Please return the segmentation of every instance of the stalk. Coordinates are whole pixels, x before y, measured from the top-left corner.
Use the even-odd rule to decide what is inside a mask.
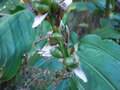
[[[60,48],[62,52],[64,57],[68,57],[69,55],[68,56],[68,51],[66,50],[64,45],[63,42],[64,41],[59,41],[59,43],[58,43]]]
[[[109,10],[110,0],[106,0],[106,4],[105,13],[105,17],[109,19]]]

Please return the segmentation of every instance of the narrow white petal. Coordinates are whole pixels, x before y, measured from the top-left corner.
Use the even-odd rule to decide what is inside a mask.
[[[44,20],[48,13],[47,13],[43,15],[39,14],[34,18],[34,21],[32,25],[32,28],[36,28],[39,24],[41,24],[43,20]]]
[[[59,4],[64,10],[66,10],[69,5],[74,1],[72,0],[66,0],[64,1]]]
[[[64,2],[66,3],[67,7],[74,1],[70,0],[65,0]]]
[[[48,44],[47,44],[37,53],[40,54],[45,57],[52,57],[51,53],[50,52],[51,49],[56,47],[57,45],[52,46]]]
[[[73,71],[75,74],[76,75],[80,78],[86,83],[88,82],[86,81],[88,81],[86,76],[82,69],[80,67],[76,67],[78,68],[73,69]]]
[[[63,60],[65,59],[62,58],[58,60],[58,62],[63,63]]]

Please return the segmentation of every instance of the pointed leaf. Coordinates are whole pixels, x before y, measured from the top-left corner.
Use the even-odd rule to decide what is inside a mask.
[[[77,79],[81,82],[79,82],[85,90],[99,90],[97,89],[104,90],[119,90],[120,88],[119,84],[120,82],[120,71],[119,73],[120,65],[120,46],[118,45],[114,42],[110,40],[103,40],[99,37],[95,35],[88,35],[81,39],[81,43],[80,50],[78,53],[80,57],[81,66],[86,75],[88,79],[88,83],[84,84],[81,80]]]
[[[36,30],[35,32],[32,28],[32,24],[34,16],[31,12],[27,10],[22,10],[24,11],[21,11],[17,13],[7,17],[8,18],[3,18],[5,19],[1,21],[0,26],[0,69],[1,67],[3,68],[2,73],[2,77],[0,78],[0,82],[8,80],[12,78],[17,72],[20,66],[21,62],[22,55],[30,50],[31,46],[32,46],[36,35]]]

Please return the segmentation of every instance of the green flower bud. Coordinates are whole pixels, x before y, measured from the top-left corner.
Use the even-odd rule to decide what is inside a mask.
[[[79,64],[75,59],[73,55],[69,56],[71,57],[66,57],[63,62],[64,65],[72,69],[76,68],[76,66],[77,68]]]
[[[38,12],[43,14],[48,12],[49,10],[49,6],[41,4],[36,3],[35,6],[35,10],[38,11]]]
[[[58,47],[54,48],[50,50],[51,55],[57,58],[63,58],[63,54],[62,53]]]
[[[58,33],[54,33],[53,32],[52,37],[57,40],[62,40],[62,35]]]
[[[51,3],[51,0],[39,0],[40,4],[42,4],[46,5],[50,7]]]

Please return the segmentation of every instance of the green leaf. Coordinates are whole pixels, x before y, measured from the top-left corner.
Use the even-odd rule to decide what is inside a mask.
[[[0,0],[0,8],[2,8],[5,4],[7,0]]]
[[[35,65],[41,58],[42,57],[38,54],[36,53],[38,52],[33,52],[31,56],[30,56],[28,60],[28,64],[31,66]]]
[[[17,12],[25,9],[24,5],[22,4],[20,4],[18,5],[13,9],[9,11],[11,12],[9,13],[13,14]]]
[[[120,82],[120,71],[119,73],[120,67],[120,46],[114,42],[110,40],[103,40],[99,37],[95,35],[88,35],[86,36],[79,41],[81,42],[80,51],[78,53],[80,57],[81,66],[86,75],[88,79],[88,83],[84,83],[79,79],[77,80],[81,81],[75,84],[80,83],[84,89],[85,90],[119,90],[120,88],[119,84]]]
[[[55,71],[59,70],[63,68],[63,64],[62,64],[59,62],[57,61],[60,59],[51,57],[49,59],[48,57],[46,61],[45,58],[41,58],[39,61],[34,64],[34,67],[36,67],[43,70],[49,70],[53,72],[57,72]],[[50,86],[49,86],[47,90],[51,90],[51,89],[55,88],[55,90],[66,90],[66,88],[69,88],[69,80],[67,79],[68,80],[63,80],[58,83],[56,87],[53,82]],[[55,83],[57,83],[56,81]],[[51,78],[52,78],[52,77],[51,76]]]
[[[42,38],[43,38],[48,35],[48,31],[49,33],[51,29],[51,24],[47,21],[43,21],[40,27],[40,29],[37,35],[37,37]],[[44,40],[43,40],[39,42],[38,42],[37,46],[38,44],[39,48],[41,48],[45,45],[47,44],[47,39],[46,39]]]
[[[97,5],[101,7],[101,5],[104,9],[106,5],[106,0],[94,0],[94,1]],[[110,0],[110,9],[114,9],[115,7],[115,0]]]
[[[38,61],[40,62],[37,62],[34,66],[45,70],[46,69],[50,70],[51,71],[55,71],[60,69],[64,66],[59,62],[56,60],[60,60],[59,59],[51,57],[52,58],[49,58],[46,60],[43,58]]]
[[[55,88],[55,90],[70,90],[70,81],[71,80],[68,79],[60,81],[56,87],[53,85],[49,85],[51,86],[47,89],[49,90],[53,90],[51,89]]]
[[[76,10],[75,9],[79,11],[83,11],[88,10],[91,12],[93,12],[98,9],[94,4],[95,3],[89,2],[75,2],[71,4],[68,9],[68,12],[72,10]]]
[[[95,34],[96,34],[103,38],[107,38],[120,39],[120,33],[118,29],[114,28],[115,25],[118,25],[118,23],[115,19],[111,19],[101,18],[100,21],[101,28],[98,28],[94,30],[90,33]]]
[[[67,14],[65,14],[62,19],[62,22],[65,26],[67,22]]]
[[[31,47],[33,44],[36,34],[37,31],[36,31],[32,29],[32,25],[34,17],[34,16],[31,12],[27,10],[22,10],[24,11],[21,11],[13,15],[9,16],[8,17],[1,21],[0,26],[0,68],[3,67],[2,72],[2,77],[0,78],[0,82],[6,81],[12,79],[10,78],[14,77],[18,70],[20,66],[23,54],[28,52],[31,48]]]
[[[115,7],[115,0],[110,0],[110,4],[111,4],[114,10]]]
[[[103,38],[107,38],[120,39],[120,32],[116,29],[109,25],[106,26],[101,28],[99,28],[97,29],[92,31],[91,33],[94,34],[98,35]]]
[[[112,21],[108,19],[104,18],[102,18],[101,17],[100,22],[101,27],[104,27],[110,25],[112,26]]]
[[[74,44],[76,44],[78,42],[78,38],[77,33],[73,32],[75,31],[70,31],[70,41]]]

